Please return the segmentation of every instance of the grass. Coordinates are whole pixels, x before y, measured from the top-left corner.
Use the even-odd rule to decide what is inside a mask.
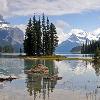
[[[93,61],[93,59],[91,58],[68,58],[64,56],[57,55],[53,55],[51,56],[20,56],[20,58],[21,58],[29,60],[36,60],[34,59],[41,60],[55,60],[59,61],[64,60],[80,60],[89,61]]]
[[[48,56],[28,56],[24,55],[21,55],[17,56],[5,56],[3,57],[10,58],[8,57],[15,58],[19,58],[29,60],[36,60],[34,59],[39,60],[54,60],[58,61],[67,60],[78,60],[89,61],[93,61],[95,59],[91,58],[81,58],[75,57],[77,58],[71,58],[60,55],[56,55]]]

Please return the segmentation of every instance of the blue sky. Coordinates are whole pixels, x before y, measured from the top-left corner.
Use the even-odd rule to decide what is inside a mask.
[[[95,30],[95,29],[100,27],[100,11],[89,11],[91,12],[86,12],[74,14],[70,14],[58,15],[47,15],[51,21],[52,23],[53,21],[56,25],[57,21],[58,21],[60,20],[65,22],[65,23],[69,25],[69,27],[65,26],[67,27],[64,27],[64,31],[67,32],[71,29],[75,28],[76,29],[82,29],[86,31],[91,31]],[[13,16],[15,17],[6,18],[7,21],[14,25],[17,25],[22,24],[27,25],[27,23],[30,17],[33,17],[31,16]]]
[[[55,23],[59,37],[62,35],[64,35],[71,31],[73,29],[80,29],[89,32],[91,32],[100,28],[100,0],[0,0],[0,14],[3,15],[5,19],[13,25],[14,25],[21,28],[24,31],[27,24],[29,18],[33,16],[34,13],[36,13],[36,15],[42,15],[40,14],[45,13],[46,16],[48,16],[51,22]],[[63,37],[62,38],[63,40]]]

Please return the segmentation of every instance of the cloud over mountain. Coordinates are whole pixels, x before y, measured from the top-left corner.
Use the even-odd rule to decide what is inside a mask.
[[[34,13],[42,13],[44,12],[45,14],[52,15],[60,15],[64,14],[79,13],[86,11],[95,10],[100,10],[100,0],[0,0],[0,13],[6,16],[14,16],[19,15],[21,16],[26,15],[24,16],[32,15]]]

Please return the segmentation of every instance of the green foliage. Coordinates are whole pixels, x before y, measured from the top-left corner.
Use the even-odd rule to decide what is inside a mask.
[[[94,58],[96,59],[100,59],[100,49],[97,47]]]
[[[98,47],[100,50],[100,40],[96,41],[92,40],[93,41],[87,42],[86,43],[82,45],[81,52],[81,53],[86,54],[95,54]]]
[[[58,44],[58,39],[56,29],[53,23],[51,23],[50,28],[50,34],[51,32],[50,36],[51,42],[50,41],[51,45],[50,43],[51,48],[50,53],[52,54],[55,50],[55,49]]]
[[[31,55],[35,56],[35,55],[39,56],[40,55],[52,55],[54,53],[55,49],[55,48],[58,44],[58,39],[56,29],[54,25],[55,24],[50,23],[48,18],[48,16],[46,21],[45,22],[45,17],[43,13],[42,20],[41,22],[40,16],[38,20],[36,19],[35,14],[32,21],[31,17],[27,26],[25,37],[24,44],[24,51],[27,55],[31,56]]]
[[[100,39],[97,41],[93,41],[95,40],[90,41],[90,43],[85,42],[87,43],[85,44],[83,44],[81,51],[81,53],[90,54],[94,54],[94,57],[95,61],[100,59]]]
[[[31,33],[33,33],[32,26],[32,22],[31,17],[27,26],[25,37],[24,44],[24,53],[25,51],[28,55],[32,55],[32,51],[33,39],[32,38],[33,34]]]

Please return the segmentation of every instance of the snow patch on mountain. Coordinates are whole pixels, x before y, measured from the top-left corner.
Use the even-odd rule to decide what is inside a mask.
[[[22,30],[17,27],[13,26],[9,23],[4,20],[2,15],[0,15],[0,46],[8,45],[12,45],[15,50],[13,51],[18,52],[20,48],[23,48],[23,46],[24,34]]]
[[[63,53],[68,52],[72,49],[72,48],[76,46],[80,46],[84,43],[85,43],[87,39],[88,43],[89,41],[94,40],[98,40],[100,37],[100,28],[97,29],[92,32],[85,32],[84,30],[80,29],[73,29],[68,33],[66,35],[67,39],[66,37],[66,41],[65,39],[64,41],[59,43],[58,47],[56,48],[56,52],[65,52]]]
[[[93,31],[94,35],[94,37],[95,35],[98,40],[100,37],[100,28],[97,29]]]
[[[65,42],[67,40],[72,41],[70,42],[75,42],[82,43],[86,41],[86,39],[91,40],[89,41],[94,40],[98,40],[100,37],[100,28],[96,29],[95,31],[91,32],[86,32],[81,29],[72,29],[70,32],[66,34],[66,38]],[[58,37],[60,38],[59,35]],[[65,36],[64,35],[64,37],[65,37]],[[76,39],[76,40],[75,41],[75,39]],[[63,41],[63,42],[64,42],[64,41]]]

